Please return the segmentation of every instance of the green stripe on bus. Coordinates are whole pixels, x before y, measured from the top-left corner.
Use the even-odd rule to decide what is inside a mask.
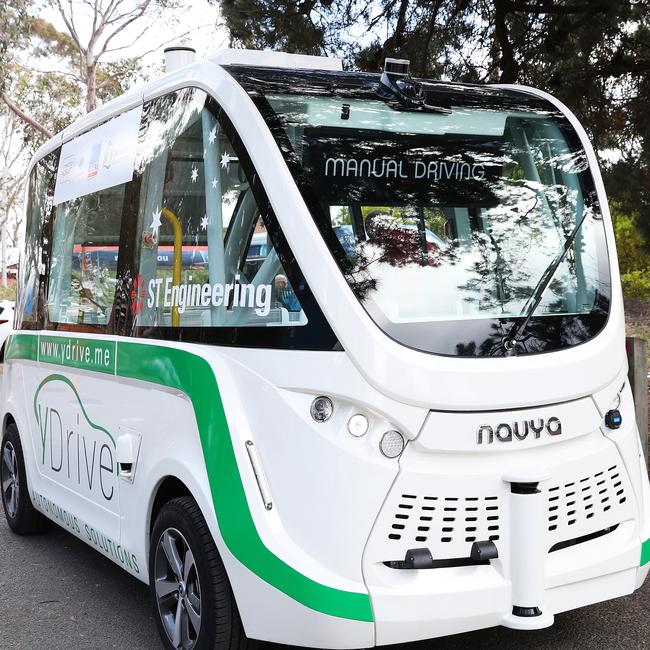
[[[341,590],[321,584],[300,573],[275,555],[266,547],[259,536],[249,509],[215,375],[209,363],[202,357],[182,349],[139,343],[119,342],[117,348],[116,375],[157,384],[177,389],[187,395],[193,405],[220,532],[230,552],[245,566],[263,580],[300,603],[321,613],[342,618],[373,622],[372,608],[368,594]],[[38,360],[38,335],[14,334],[11,338],[7,358]],[[69,366],[65,357],[48,355],[41,361]],[[50,337],[58,339],[64,346],[70,340],[65,337]],[[107,371],[90,366],[89,370]]]
[[[115,361],[116,341],[110,340],[40,335],[38,345],[38,358],[39,362],[51,363],[68,367],[110,374],[115,374]]]
[[[20,334],[12,334],[9,338],[6,344],[4,360],[16,359],[14,358],[37,361],[37,349],[38,337],[36,334],[32,335]]]
[[[249,509],[216,379],[209,363],[201,357],[181,349],[154,345],[120,342],[118,346],[117,375],[175,388],[186,394],[192,402],[199,431],[214,504],[221,534],[231,553],[259,577],[299,602],[317,611],[334,616],[365,621],[373,621],[370,599],[367,594],[344,591],[320,584],[298,572],[267,549],[259,536]]]
[[[640,566],[643,566],[649,562],[650,562],[650,538],[642,544],[641,551],[641,555]]]

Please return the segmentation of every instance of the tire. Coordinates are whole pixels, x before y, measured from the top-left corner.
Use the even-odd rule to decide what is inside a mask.
[[[29,493],[22,447],[18,430],[14,423],[7,425],[0,449],[0,490],[2,494],[2,504],[7,522],[12,531],[20,535],[26,535],[45,531],[48,525],[48,520],[33,507]]]
[[[246,638],[227,575],[211,534],[197,504],[193,498],[186,496],[169,500],[160,510],[152,530],[149,561],[150,589],[154,616],[164,647],[173,650],[253,650],[259,644]]]

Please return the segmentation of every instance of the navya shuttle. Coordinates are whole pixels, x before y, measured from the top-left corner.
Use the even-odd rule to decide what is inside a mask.
[[[256,639],[318,648],[366,648],[500,625],[527,631],[549,626],[557,613],[631,593],[643,584],[650,565],[650,492],[627,376],[622,298],[611,221],[596,158],[583,129],[567,108],[541,91],[519,86],[483,86],[414,80],[405,61],[388,60],[383,75],[343,72],[339,60],[303,56],[228,50],[196,64],[186,50],[166,54],[185,63],[162,77],[101,107],[43,145],[32,162],[27,198],[27,227],[14,334],[8,346],[2,387],[2,498],[9,525],[18,533],[32,532],[48,517],[149,585],[160,636],[168,648],[246,648]]]

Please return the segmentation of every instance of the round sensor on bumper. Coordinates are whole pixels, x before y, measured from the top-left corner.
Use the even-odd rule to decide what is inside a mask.
[[[395,430],[391,430],[383,434],[380,443],[380,451],[385,457],[393,459],[398,457],[403,451],[405,444],[402,434]]]

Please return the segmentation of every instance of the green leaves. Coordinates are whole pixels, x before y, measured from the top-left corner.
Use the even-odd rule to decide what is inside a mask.
[[[623,212],[620,204],[612,203],[611,208],[612,218],[616,240],[622,286],[625,298],[639,298],[650,299],[650,255],[647,244],[638,227],[639,214],[635,212],[630,214]]]

